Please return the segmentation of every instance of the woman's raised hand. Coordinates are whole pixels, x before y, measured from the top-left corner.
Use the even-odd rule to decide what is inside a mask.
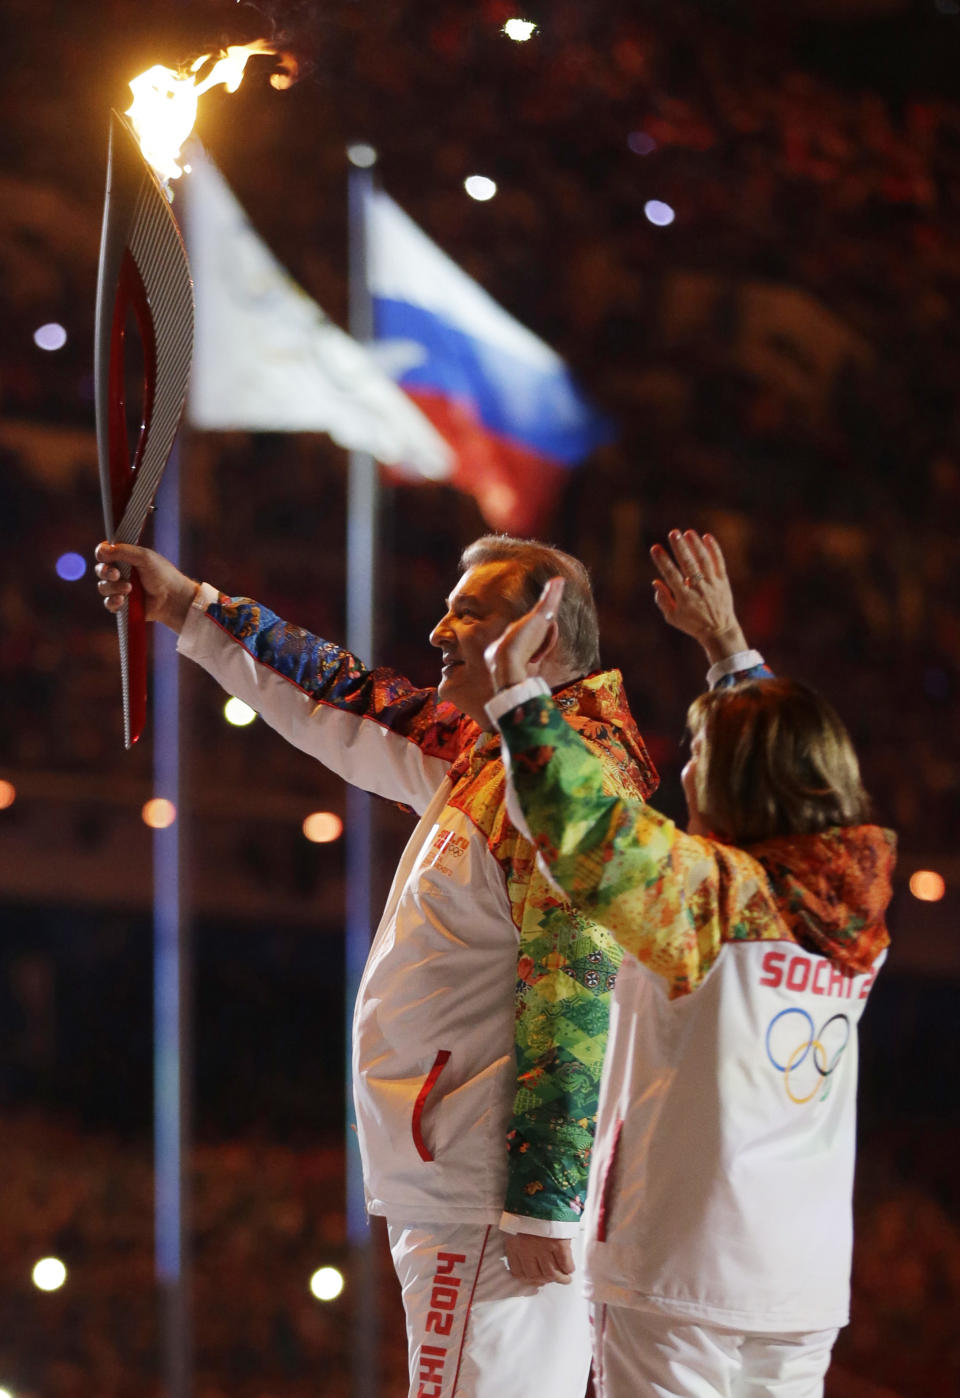
[[[484,654],[492,678],[495,691],[512,686],[539,672],[539,664],[552,651],[557,639],[556,615],[563,592],[564,580],[558,577],[549,580],[545,585],[539,601],[526,614],[510,624],[498,639],[487,647]]]
[[[668,536],[673,558],[660,544],[651,547],[651,557],[661,577],[653,582],[656,604],[667,623],[699,640],[712,662],[748,648],[736,615],[732,592],[722,551],[716,539],[708,533],[701,536],[695,531],[672,530]]]

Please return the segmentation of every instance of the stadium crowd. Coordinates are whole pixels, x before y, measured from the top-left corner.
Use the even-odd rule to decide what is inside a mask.
[[[265,21],[285,26],[307,60],[300,85],[278,96],[253,76],[234,98],[212,98],[205,139],[276,254],[335,319],[346,320],[344,143],[360,134],[380,149],[383,184],[475,278],[570,360],[590,394],[618,423],[619,438],[572,476],[543,532],[592,568],[607,662],[623,669],[636,715],[663,777],[663,808],[679,812],[683,743],[674,718],[704,683],[698,661],[655,617],[647,548],[675,525],[712,529],[730,560],[749,638],[778,670],[823,686],[849,723],[880,821],[895,827],[912,862],[955,870],[960,810],[960,556],[956,547],[960,497],[960,339],[952,314],[960,287],[960,104],[950,90],[960,23],[946,6],[891,6],[874,19],[734,0],[602,8],[552,0],[534,42],[510,46],[498,30],[510,10],[496,1],[426,14],[410,0],[242,7],[207,0],[159,23],[131,0],[91,7],[48,0],[17,0],[0,99],[0,266],[8,298],[0,361],[0,537],[15,566],[0,584],[0,777],[15,783],[56,771],[80,793],[89,776],[149,791],[149,737],[130,754],[120,744],[114,634],[89,581],[58,578],[53,561],[68,549],[90,556],[102,532],[92,429],[91,348],[105,105],[89,80],[90,62],[111,76],[162,40],[168,63]],[[11,1321],[0,1338],[0,1380],[20,1398],[124,1398],[158,1391],[148,1164],[141,1114],[119,1112],[116,1135],[83,1132],[83,1078],[59,1095],[47,1067],[0,1078],[7,1183],[0,1193],[0,1284]],[[894,954],[866,1036],[853,1321],[837,1345],[828,1398],[953,1398],[960,1369],[960,1201],[953,1172],[960,1120],[942,1064],[955,1052],[956,971],[899,980]],[[311,1268],[344,1257],[340,1151],[328,1112],[329,1146],[304,1145],[257,1090],[252,1111],[218,1109],[216,1095],[244,1101],[256,1071],[218,1055],[198,1101],[201,1137],[195,1160],[197,1398],[284,1398],[348,1392],[344,1298],[325,1309],[306,1290]],[[230,591],[256,596],[321,635],[343,633],[344,457],[324,439],[185,434],[182,450],[185,567]],[[402,639],[389,660],[426,685],[437,667],[425,640],[453,578],[460,547],[485,527],[474,502],[441,486],[384,485],[382,631]],[[257,812],[257,782],[340,807],[337,786],[277,739],[225,726],[217,694],[190,684],[189,781],[197,791],[250,789],[247,807],[204,814],[208,826],[229,818],[234,862],[300,869],[300,827],[264,829]],[[315,912],[290,943],[336,933],[343,911],[312,864],[301,875]],[[69,1261],[71,1284],[51,1297],[32,1288],[23,1261],[55,1250]],[[232,939],[198,930],[199,952],[239,967],[269,927]],[[51,1051],[56,1065],[95,1032],[112,1047],[127,1029],[119,1002],[115,1024],[90,1024]],[[460,186],[478,163],[501,188],[479,218]],[[70,328],[66,348],[48,355],[31,343],[36,324],[55,317]],[[404,816],[383,814],[384,865],[405,836]],[[404,1371],[396,1323],[384,1343],[388,1381]],[[663,229],[643,217],[647,199],[666,200],[677,216]],[[894,909],[894,935],[911,936],[911,903],[902,888]],[[314,1086],[340,1101],[337,1055]],[[88,813],[75,829],[98,857]],[[955,876],[944,907],[960,908]]]

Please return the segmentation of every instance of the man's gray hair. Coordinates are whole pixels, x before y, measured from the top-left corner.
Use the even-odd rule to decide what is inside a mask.
[[[522,615],[538,600],[547,581],[557,575],[566,581],[557,617],[560,658],[581,675],[600,669],[598,624],[595,604],[588,571],[580,561],[563,551],[537,541],[498,534],[482,536],[466,547],[460,559],[461,571],[489,562],[509,562],[515,564],[518,571],[517,615]]]

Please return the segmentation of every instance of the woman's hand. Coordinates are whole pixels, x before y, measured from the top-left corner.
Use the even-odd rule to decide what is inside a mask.
[[[668,536],[673,557],[659,544],[651,548],[651,556],[661,578],[653,582],[656,603],[666,622],[700,641],[711,663],[748,648],[736,615],[731,588],[722,552],[716,539],[710,534],[698,535],[694,530],[672,530]]]
[[[529,677],[539,674],[542,663],[552,652],[558,639],[556,616],[563,591],[564,580],[558,577],[547,581],[539,600],[529,612],[509,625],[499,638],[486,648],[484,655],[493,683],[495,692],[519,683]]]

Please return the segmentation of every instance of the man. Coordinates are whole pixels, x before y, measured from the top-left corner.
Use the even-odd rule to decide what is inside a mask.
[[[421,691],[387,668],[368,670],[346,650],[289,625],[249,599],[230,599],[186,577],[152,550],[102,543],[97,552],[99,587],[109,611],[118,610],[130,588],[115,566],[124,561],[138,570],[148,615],[180,633],[179,647],[297,746],[358,786],[410,806],[421,818],[401,860],[362,980],[354,1023],[355,1100],[368,1210],[385,1217],[407,1317],[412,1398],[583,1398],[589,1363],[588,1311],[575,1272],[611,992],[621,954],[612,938],[560,899],[537,867],[533,849],[507,818],[499,741],[484,711],[493,690],[483,651],[538,598],[546,579],[563,575],[567,585],[557,620],[559,642],[537,668],[563,711],[601,760],[611,794],[645,798],[657,782],[615,672],[599,672],[596,614],[586,571],[570,556],[529,541],[485,536],[464,551],[461,575],[430,638],[443,657],[439,687]]]

